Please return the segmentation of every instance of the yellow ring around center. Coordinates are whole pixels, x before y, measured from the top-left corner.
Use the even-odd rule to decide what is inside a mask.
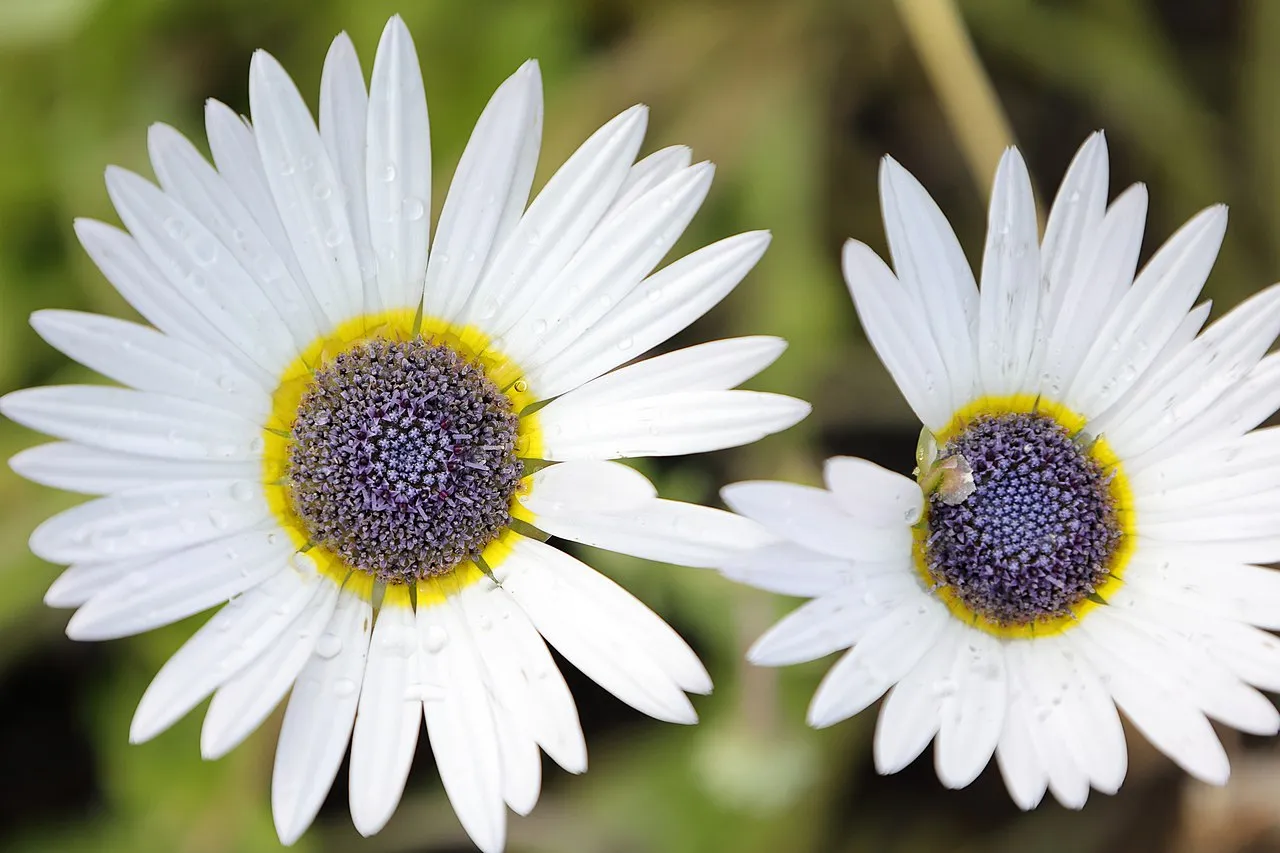
[[[301,400],[313,382],[315,373],[329,364],[338,355],[371,340],[407,341],[418,338],[446,345],[482,365],[487,376],[511,402],[513,412],[520,416],[515,451],[521,459],[540,459],[543,447],[536,414],[522,414],[535,400],[519,366],[492,346],[489,337],[474,326],[461,326],[416,313],[412,308],[358,316],[312,342],[282,373],[272,397],[272,410],[262,430],[264,445],[262,464],[263,486],[267,503],[276,519],[298,549],[314,559],[318,570],[341,585],[350,577],[370,579],[352,587],[366,597],[372,597],[374,587],[369,572],[349,565],[329,549],[312,541],[304,523],[293,508],[288,489],[289,450],[292,443],[291,434]],[[430,577],[416,583],[419,607],[475,582],[486,575],[483,567],[470,560],[449,571],[447,584]],[[507,527],[483,552],[480,559],[490,569],[502,562],[519,534]],[[510,504],[512,517],[529,518],[518,502],[518,495],[527,492],[530,480],[526,477]]]
[[[1007,625],[990,620],[968,607],[949,587],[939,584],[929,571],[925,553],[929,531],[928,523],[929,503],[926,499],[924,512],[913,530],[913,559],[916,570],[926,584],[947,606],[954,616],[967,624],[1001,638],[1021,638],[1042,637],[1063,633],[1076,625],[1090,610],[1104,605],[1109,596],[1123,584],[1123,571],[1134,550],[1136,531],[1132,490],[1120,460],[1101,436],[1091,440],[1085,450],[1103,471],[1111,473],[1108,490],[1121,532],[1120,539],[1109,561],[1107,578],[1093,595],[1077,603],[1067,615],[1034,621],[1020,625]],[[1085,428],[1087,419],[1063,405],[1032,395],[1021,394],[1004,396],[985,396],[974,400],[955,412],[947,426],[934,435],[940,449],[964,431],[975,419],[1010,414],[1037,414],[1053,419],[1074,436]]]

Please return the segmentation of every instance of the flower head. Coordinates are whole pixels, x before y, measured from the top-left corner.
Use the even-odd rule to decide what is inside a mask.
[[[149,151],[160,186],[122,169],[108,169],[107,188],[128,233],[95,221],[75,224],[86,251],[151,326],[70,311],[38,311],[31,322],[48,342],[126,387],[74,386],[19,390],[0,401],[6,416],[64,440],[19,453],[11,465],[28,479],[100,497],[42,523],[30,540],[38,556],[69,565],[45,598],[53,606],[78,608],[66,629],[73,639],[100,640],[143,632],[226,603],[165,665],[142,697],[129,733],[135,743],[154,737],[212,694],[200,742],[205,757],[219,757],[241,742],[291,690],[276,755],[271,802],[280,839],[291,844],[313,820],[351,743],[351,814],[362,834],[377,832],[395,811],[424,720],[446,792],[470,836],[487,852],[504,847],[507,807],[527,814],[540,793],[540,748],[571,773],[586,770],[586,753],[574,704],[546,643],[624,701],[660,719],[691,724],[697,718],[685,692],[709,692],[711,680],[690,648],[652,611],[577,559],[544,543],[548,534],[653,559],[706,566],[757,540],[750,524],[728,513],[657,498],[651,483],[615,458],[686,453],[747,443],[800,420],[808,406],[789,397],[732,390],[782,353],[781,340],[752,337],[704,344],[618,368],[684,328],[727,294],[763,254],[769,236],[759,232],[728,238],[654,272],[707,195],[713,169],[677,146],[635,162],[647,121],[644,107],[630,108],[589,137],[526,208],[543,124],[539,67],[530,61],[500,86],[476,123],[429,241],[432,172],[424,89],[409,31],[393,17],[379,45],[368,90],[350,40],[338,36],[323,67],[318,127],[289,77],[270,55],[257,53],[250,69],[251,124],[215,101],[205,113],[213,166],[172,128],[153,127]]]
[[[947,221],[919,183],[891,159],[883,163],[880,194],[896,275],[861,242],[844,247],[844,273],[868,338],[923,424],[915,480],[851,457],[827,460],[824,489],[768,482],[735,484],[723,490],[728,505],[767,528],[775,540],[725,563],[727,575],[765,588],[813,598],[761,637],[748,655],[756,663],[781,666],[848,649],[827,674],[809,707],[809,723],[825,727],[861,711],[884,696],[873,745],[876,767],[886,774],[904,768],[933,740],[936,773],[951,788],[969,784],[994,755],[1014,800],[1027,809],[1048,791],[1067,806],[1082,807],[1091,787],[1113,794],[1123,781],[1128,760],[1119,713],[1188,772],[1211,783],[1225,782],[1229,763],[1208,719],[1258,734],[1276,734],[1280,715],[1258,689],[1280,689],[1280,641],[1262,629],[1280,627],[1280,574],[1261,565],[1280,561],[1280,526],[1275,487],[1263,469],[1275,463],[1280,431],[1253,429],[1280,406],[1280,356],[1266,354],[1280,329],[1280,288],[1266,289],[1200,333],[1210,308],[1194,306],[1226,230],[1226,210],[1210,207],[1181,228],[1135,276],[1146,211],[1146,189],[1135,185],[1109,204],[1105,140],[1097,133],[1079,151],[1058,194],[1040,241],[1028,172],[1016,150],[1007,151],[996,174],[979,288]]]

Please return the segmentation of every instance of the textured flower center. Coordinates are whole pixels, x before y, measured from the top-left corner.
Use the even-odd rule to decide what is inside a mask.
[[[1106,581],[1123,536],[1110,486],[1112,476],[1056,419],[1039,413],[1012,413],[976,418],[942,448],[940,457],[963,456],[973,471],[974,492],[951,506],[935,494],[930,500],[923,560],[933,581],[942,586],[968,610],[1003,628],[1068,617]]]
[[[298,406],[288,457],[289,497],[311,540],[342,558],[347,565],[372,573],[384,581],[411,581],[448,572],[466,560],[474,560],[510,523],[510,506],[523,472],[515,450],[519,423],[510,401],[486,375],[482,366],[446,345],[415,338],[407,341],[371,340],[339,354],[317,372]]]

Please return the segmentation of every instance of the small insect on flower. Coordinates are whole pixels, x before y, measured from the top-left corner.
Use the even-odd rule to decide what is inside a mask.
[[[543,109],[538,66],[531,60],[502,84],[478,119],[429,242],[431,171],[427,107],[415,50],[403,22],[391,18],[379,45],[368,90],[350,39],[338,36],[323,67],[318,127],[283,67],[260,51],[250,65],[251,124],[217,101],[206,112],[212,166],[173,128],[153,126],[148,142],[159,186],[120,168],[107,170],[107,189],[129,233],[95,221],[76,222],[77,235],[105,275],[152,326],[70,311],[37,311],[32,325],[52,345],[127,387],[75,386],[19,390],[0,401],[4,415],[64,440],[17,454],[12,467],[33,481],[101,497],[45,521],[30,538],[36,555],[69,566],[46,594],[50,606],[78,608],[66,628],[72,639],[99,640],[137,634],[229,601],[167,662],[143,696],[129,731],[134,743],[153,738],[212,694],[200,746],[209,759],[229,752],[290,692],[273,768],[272,805],[280,840],[292,844],[315,818],[350,743],[350,810],[358,831],[371,835],[391,819],[405,784],[424,719],[445,790],[467,832],[485,852],[504,847],[507,807],[527,814],[540,794],[540,748],[571,773],[586,770],[586,752],[573,700],[546,643],[622,700],[659,719],[691,724],[697,717],[685,692],[708,693],[712,684],[694,652],[655,614],[607,578],[544,541],[550,535],[652,559],[707,567],[761,540],[752,524],[728,512],[658,499],[651,483],[616,458],[690,453],[748,443],[802,419],[809,406],[793,398],[733,389],[782,353],[783,341],[755,336],[700,345],[618,368],[684,328],[728,294],[764,253],[767,233],[733,236],[653,272],[701,205],[714,171],[676,146],[635,162],[647,121],[644,107],[628,109],[585,141],[526,208],[540,143]]]
[[[874,761],[882,774],[902,770],[933,740],[937,776],[950,788],[967,786],[995,756],[1014,801],[1033,808],[1048,789],[1064,806],[1083,807],[1091,787],[1114,794],[1125,779],[1127,756],[1119,710],[1156,746],[1198,779],[1223,784],[1229,763],[1209,718],[1255,734],[1276,734],[1280,715],[1259,689],[1280,691],[1280,641],[1262,629],[1280,629],[1280,573],[1259,566],[1280,561],[1280,429],[1250,431],[1280,407],[1280,356],[1266,354],[1280,330],[1280,287],[1262,291],[1200,333],[1210,306],[1193,306],[1217,255],[1226,228],[1226,209],[1214,206],[1191,219],[1135,274],[1147,207],[1146,188],[1135,185],[1109,204],[1105,138],[1096,133],[1075,156],[1039,241],[1029,175],[1017,150],[1006,151],[995,179],[979,289],[947,220],[920,184],[890,158],[880,170],[883,214],[896,275],[865,245],[851,240],[844,249],[844,273],[867,337],[923,424],[914,481],[860,459],[832,458],[825,465],[826,489],[765,481],[733,484],[722,492],[729,506],[760,523],[775,540],[725,562],[726,575],[766,589],[813,598],[761,637],[748,656],[761,665],[788,665],[848,649],[827,674],[808,708],[810,725],[824,727],[862,711],[884,696],[874,739]]]

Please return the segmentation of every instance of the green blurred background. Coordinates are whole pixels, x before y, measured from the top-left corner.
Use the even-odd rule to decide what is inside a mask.
[[[1153,198],[1147,252],[1203,205],[1230,202],[1233,224],[1208,290],[1221,311],[1280,275],[1280,3],[1273,0],[967,0],[789,0],[785,2],[486,0],[387,3],[358,0],[0,0],[0,389],[91,379],[35,337],[25,318],[39,306],[131,313],[77,246],[70,225],[77,215],[115,221],[100,176],[110,162],[147,173],[146,126],[164,120],[203,143],[202,102],[213,96],[246,113],[250,51],[263,46],[282,60],[314,106],[322,60],[332,35],[347,29],[368,68],[385,17],[400,11],[415,36],[424,68],[434,136],[437,208],[471,125],[493,88],[530,55],[541,59],[548,100],[542,178],[599,124],[637,100],[653,106],[647,150],[680,142],[719,164],[717,186],[682,244],[684,251],[742,229],[772,228],[776,239],[762,264],[724,304],[674,343],[752,332],[785,335],[792,349],[755,384],[813,400],[815,414],[797,428],[748,448],[645,466],[668,496],[715,503],[717,485],[739,478],[776,477],[815,482],[824,456],[855,453],[908,472],[918,427],[859,332],[837,268],[840,242],[852,234],[884,250],[876,194],[877,158],[889,151],[926,183],[951,218],[971,259],[981,252],[986,188],[1002,145],[1015,138],[1027,156],[1044,205],[1085,134],[1107,129],[1114,188],[1145,180]],[[877,778],[868,757],[872,712],[820,733],[803,728],[804,707],[828,661],[774,673],[743,664],[744,647],[793,603],[735,586],[711,574],[594,552],[582,554],[668,617],[703,655],[718,685],[715,695],[696,701],[704,725],[689,729],[654,722],[626,708],[566,666],[588,737],[592,771],[575,778],[547,764],[542,801],[530,818],[511,818],[510,851],[854,853],[861,851],[1280,851],[1280,762],[1271,743],[1222,731],[1235,768],[1230,786],[1216,790],[1188,780],[1132,732],[1130,777],[1119,797],[1094,796],[1081,814],[1048,802],[1028,815],[1011,805],[993,765],[967,791],[943,791],[927,755],[897,777]],[[0,489],[0,851],[277,851],[267,789],[278,716],[223,761],[199,760],[197,713],[146,746],[127,745],[127,721],[150,676],[193,629],[192,623],[110,644],[73,644],[62,635],[67,613],[45,609],[39,598],[58,570],[29,555],[24,540],[38,521],[77,499],[25,483],[4,468]],[[299,851],[471,851],[446,802],[424,740],[403,803],[383,834],[363,841],[349,825],[344,774]],[[37,442],[33,433],[0,421],[0,457]]]

